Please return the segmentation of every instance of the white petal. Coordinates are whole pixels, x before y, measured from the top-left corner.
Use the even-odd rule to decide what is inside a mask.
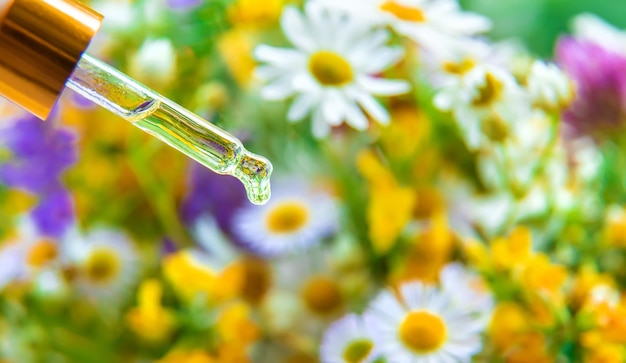
[[[395,64],[402,58],[404,54],[404,50],[400,47],[394,47],[392,48],[382,48],[370,59],[363,59],[362,62],[365,61],[362,67],[362,72],[369,74],[373,74],[378,73],[386,69]]]
[[[344,115],[345,111],[344,102],[345,98],[338,90],[334,89],[329,89],[325,91],[324,99],[321,105],[322,109],[322,114],[326,122],[327,122],[331,125],[336,126],[340,124],[343,120]]]
[[[303,54],[294,49],[280,48],[264,45],[260,45],[255,48],[253,56],[256,60],[269,63],[277,67],[290,69],[296,64],[302,63],[305,59]]]
[[[288,112],[287,117],[289,121],[294,122],[303,119],[310,111],[313,106],[316,102],[316,97],[310,94],[299,94],[295,99],[290,107]]]
[[[285,74],[287,72],[283,69],[271,66],[267,66],[259,66],[254,69],[254,77],[258,79],[266,81],[267,80],[273,79]]]
[[[291,77],[282,77],[284,78],[275,81],[269,84],[262,88],[261,92],[261,96],[265,99],[270,100],[282,100],[290,96],[295,92],[291,84]]]
[[[396,95],[405,93],[410,90],[410,86],[407,82],[398,80],[390,80],[368,76],[361,76],[357,79],[357,83],[367,91],[375,95],[388,96]]]
[[[366,117],[360,109],[354,104],[346,104],[346,120],[349,125],[356,129],[360,131],[365,130],[368,126],[368,121]]]
[[[281,17],[281,26],[286,37],[297,47],[310,52],[315,46],[311,31],[306,21],[300,12],[293,6],[289,6],[285,8]]]
[[[385,108],[376,100],[369,94],[361,92],[358,98],[358,102],[369,115],[378,122],[383,125],[388,125],[390,120],[389,114]]]
[[[317,138],[322,138],[328,135],[330,131],[330,127],[325,121],[320,110],[314,111],[314,116],[312,120],[312,131],[313,135]]]

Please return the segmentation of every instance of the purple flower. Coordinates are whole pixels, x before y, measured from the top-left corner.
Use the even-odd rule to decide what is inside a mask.
[[[193,162],[190,169],[188,181],[188,188],[189,192],[183,201],[181,213],[184,221],[190,226],[203,214],[207,213],[212,215],[216,220],[219,227],[225,232],[230,233],[232,218],[236,210],[245,205],[247,201],[245,190],[243,186],[236,178],[217,174],[197,163]]]
[[[58,190],[41,196],[38,204],[31,212],[31,216],[40,233],[49,236],[62,236],[66,230],[74,221],[74,214],[73,201],[68,191],[60,187]]]
[[[44,193],[50,188],[54,189],[58,186],[60,174],[76,162],[77,157],[74,145],[75,137],[72,133],[56,127],[51,121],[43,122],[31,115],[27,115],[11,127],[4,130],[0,136],[1,145],[11,151],[14,158],[9,162],[0,166],[0,182],[10,187],[21,188],[36,194]]]
[[[64,187],[60,179],[63,172],[76,162],[75,136],[67,130],[58,127],[51,121],[43,122],[30,115],[26,115],[10,127],[3,130],[0,136],[0,144],[12,153],[12,159],[5,163],[0,165],[0,182],[9,187],[22,189],[39,196],[39,203],[31,212],[31,216],[40,233],[52,237],[59,237],[74,221],[74,210],[71,196]]]
[[[166,0],[166,3],[168,7],[174,10],[176,10],[185,11],[190,10],[199,6],[205,1],[203,0]]]
[[[559,40],[556,51],[556,61],[573,79],[577,85],[577,98],[563,116],[565,122],[575,134],[592,134],[621,126],[626,120],[626,57],[591,42],[566,37]]]

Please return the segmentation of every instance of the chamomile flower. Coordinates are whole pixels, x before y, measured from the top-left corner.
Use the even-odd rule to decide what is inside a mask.
[[[559,110],[567,107],[574,98],[575,92],[573,83],[567,75],[554,64],[549,64],[542,61],[535,61],[532,65],[528,80],[528,89],[532,102],[538,106],[550,110]]]
[[[382,292],[373,302],[368,311],[376,321],[374,334],[379,338],[381,352],[389,362],[416,363],[443,362],[468,362],[481,348],[480,333],[485,328],[483,323],[472,317],[472,311],[452,303],[449,293],[418,282],[406,283],[400,287],[398,297],[393,293],[389,291]]]
[[[388,25],[398,33],[412,39],[423,49],[435,54],[450,54],[461,49],[471,49],[468,37],[488,31],[491,27],[490,19],[474,13],[462,11],[456,0],[345,0],[341,1],[327,0],[316,0],[328,9],[341,10],[374,25]]]
[[[511,125],[528,116],[529,112],[529,106],[528,97],[510,73],[497,67],[481,66],[475,66],[465,76],[447,85],[438,92],[434,99],[434,103],[440,110],[449,111],[453,113],[467,145],[473,151],[488,143],[505,141],[511,134]]]
[[[7,285],[14,281],[30,281],[34,278],[41,272],[58,265],[60,252],[59,241],[51,239],[39,233],[32,220],[28,218],[23,218],[19,220],[16,236],[4,243],[0,248],[0,290]]]
[[[440,273],[440,282],[442,290],[450,296],[453,303],[459,306],[463,306],[464,309],[474,312],[474,316],[486,322],[490,319],[494,304],[493,299],[485,282],[480,276],[466,269],[460,263],[452,263],[444,267]]]
[[[271,200],[265,206],[258,206],[250,205],[239,211],[234,217],[233,231],[243,244],[256,254],[263,257],[271,258],[304,250],[316,244],[337,230],[338,226],[338,210],[336,202],[328,193],[320,190],[314,190],[309,186],[292,187],[285,185],[279,185]]]
[[[324,334],[320,349],[320,359],[322,363],[369,363],[378,358],[380,354],[372,329],[373,322],[367,314],[363,316],[358,316],[354,314],[349,314],[331,325]]]
[[[338,126],[344,121],[357,130],[365,130],[369,123],[364,111],[376,121],[384,125],[391,121],[388,112],[372,95],[390,96],[408,92],[409,86],[405,81],[383,79],[377,75],[398,62],[403,54],[402,48],[385,46],[391,34],[383,29],[373,29],[350,17],[326,11],[311,3],[307,3],[304,16],[295,7],[286,7],[281,18],[282,30],[297,49],[284,49],[263,45],[257,47],[254,53],[257,60],[266,63],[256,69],[257,77],[269,83],[262,89],[263,99],[280,100],[295,96],[287,117],[292,123],[312,114],[312,133],[318,138],[328,134],[331,126]]]
[[[81,290],[96,301],[100,301],[104,299],[109,302],[114,301],[129,293],[137,273],[138,254],[128,237],[123,232],[107,229],[99,229],[91,232],[84,237],[74,235],[68,240],[67,255],[70,262],[75,266],[77,283]]]
[[[177,65],[176,52],[170,40],[165,38],[146,40],[135,54],[130,60],[129,71],[131,75],[147,85],[152,87],[161,88],[165,87],[172,83],[176,76]]]

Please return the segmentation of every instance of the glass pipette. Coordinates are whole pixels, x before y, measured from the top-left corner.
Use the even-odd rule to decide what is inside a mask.
[[[175,148],[217,173],[233,175],[244,184],[248,198],[253,204],[263,204],[270,198],[270,175],[273,167],[266,158],[256,155],[246,150],[238,139],[206,120],[196,115],[179,105],[146,87],[107,64],[85,53],[78,62],[76,68],[68,80],[66,85],[73,90]]]

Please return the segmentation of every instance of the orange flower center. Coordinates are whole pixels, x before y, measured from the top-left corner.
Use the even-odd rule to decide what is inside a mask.
[[[354,78],[354,73],[351,65],[343,56],[331,51],[322,50],[311,55],[308,65],[310,72],[319,83],[325,86],[341,86],[351,82]]]
[[[58,250],[57,246],[54,242],[50,240],[45,239],[37,242],[29,251],[27,258],[27,264],[33,267],[37,267],[37,268],[45,266],[46,264],[55,259],[58,255]]]
[[[307,224],[309,217],[309,212],[305,204],[298,202],[286,202],[276,206],[268,213],[266,221],[267,228],[274,233],[281,234],[292,233],[300,229]]]
[[[327,315],[336,311],[343,304],[343,297],[339,287],[336,281],[328,277],[322,276],[315,276],[310,279],[305,284],[302,290],[301,295],[307,307],[313,312],[322,315]]]
[[[343,353],[343,360],[347,363],[361,363],[369,355],[373,348],[373,344],[370,340],[364,339],[352,341],[346,348]]]
[[[399,330],[399,336],[404,345],[413,351],[420,353],[427,353],[435,351],[442,346],[446,339],[447,335],[447,329],[445,323],[441,317],[426,311],[413,311],[406,316],[400,325]]]
[[[426,18],[422,10],[418,8],[404,5],[396,1],[390,0],[392,1],[385,1],[380,7],[381,10],[389,13],[401,20],[413,22],[425,22]]]

